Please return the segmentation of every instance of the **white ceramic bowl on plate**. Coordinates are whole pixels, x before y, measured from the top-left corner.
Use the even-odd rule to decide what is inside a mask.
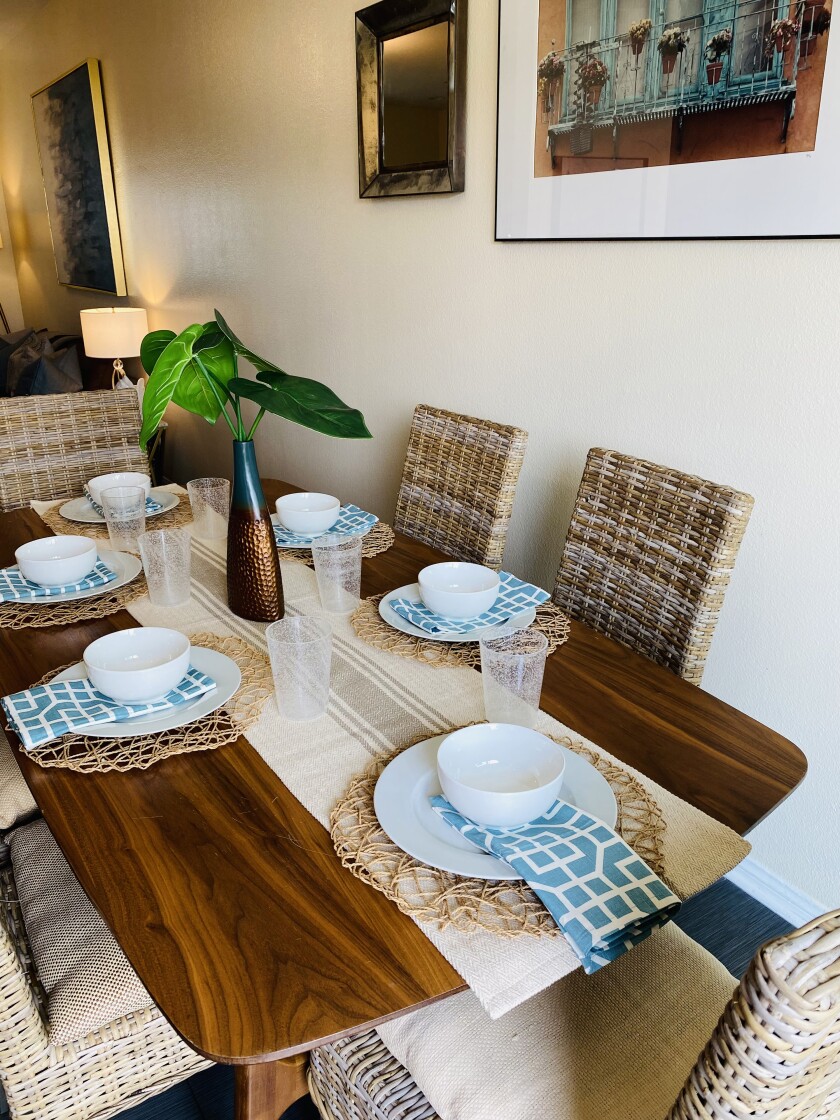
[[[88,492],[98,505],[102,506],[102,492],[107,489],[122,486],[139,486],[144,488],[146,499],[150,496],[151,484],[150,475],[139,472],[126,472],[114,472],[100,475],[88,480],[87,485]]]
[[[480,724],[463,728],[447,736],[440,745],[437,757],[438,776],[445,797],[458,812],[477,823],[495,827],[516,827],[535,819],[547,811],[557,798],[562,785],[565,760],[562,749],[550,739],[531,729],[509,724]]]
[[[475,563],[455,562],[444,562],[425,567],[417,574],[421,600],[428,609],[450,619],[469,619],[477,617],[492,607],[498,596],[500,580],[499,574],[491,569]]]
[[[108,634],[90,644],[84,651],[83,659],[89,677],[95,688],[113,699],[123,702],[144,702],[161,698],[181,681],[189,668],[191,646],[188,638],[178,631],[156,627],[137,627]]]
[[[340,502],[338,498],[327,494],[306,492],[285,495],[275,501],[277,516],[284,527],[292,532],[304,534],[317,534],[326,532],[338,520],[340,512]]]
[[[70,535],[58,535],[28,542],[16,549],[15,558],[22,575],[26,580],[45,587],[57,587],[77,583],[93,571],[98,559],[96,543],[87,537]]]

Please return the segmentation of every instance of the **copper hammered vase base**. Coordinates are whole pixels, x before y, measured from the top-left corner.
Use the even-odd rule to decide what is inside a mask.
[[[235,511],[231,511],[228,536],[228,556],[227,573],[228,605],[234,614],[247,620],[266,622],[276,621],[284,616],[284,604],[282,583],[271,521],[267,519],[255,520],[249,518],[237,519]]]

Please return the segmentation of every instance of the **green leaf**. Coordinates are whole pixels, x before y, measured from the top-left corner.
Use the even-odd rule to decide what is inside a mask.
[[[170,340],[155,362],[144,394],[143,405],[143,422],[140,435],[140,446],[144,448],[156,431],[167,407],[174,395],[184,371],[191,364],[193,357],[192,347],[194,342],[206,329],[206,325],[194,324]]]
[[[237,354],[245,358],[259,371],[263,371],[284,374],[283,370],[278,366],[259,356],[245,346],[232,331],[219,311],[215,310],[216,323],[225,336],[229,340]]]
[[[140,355],[143,368],[147,374],[151,375],[158,358],[170,341],[176,337],[174,332],[167,330],[160,330],[146,334],[142,341]]]
[[[260,375],[258,382],[238,377],[227,383],[230,391],[254,402],[266,411],[326,435],[341,438],[372,438],[365,424],[362,413],[347,406],[329,388],[314,380],[289,375],[280,371],[266,372]]]
[[[217,328],[215,322],[203,325],[202,332],[192,343],[191,354],[200,358],[201,363],[210,374],[215,376],[223,387],[218,390],[223,399],[227,394],[225,386],[236,374],[233,346]],[[203,372],[196,361],[191,361],[184,368],[172,396],[173,402],[214,424],[220,415],[221,409],[218,397],[209,384]]]

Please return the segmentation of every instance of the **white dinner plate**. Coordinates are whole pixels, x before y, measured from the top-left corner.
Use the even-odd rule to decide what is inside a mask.
[[[117,723],[82,726],[74,729],[74,734],[106,738],[125,738],[173,729],[190,723],[215,711],[234,695],[241,683],[241,673],[235,661],[223,654],[203,647],[192,647],[189,664],[216,681],[216,688],[189,702],[164,712],[145,716],[139,716]],[[59,673],[53,680],[57,682],[70,680],[85,679],[88,673],[82,661]]]
[[[319,537],[331,531],[328,529],[320,533],[316,534],[299,534],[307,539],[297,543],[287,542],[280,542],[275,539],[278,548],[297,549],[301,549],[310,548],[313,542]],[[373,529],[374,524],[362,528],[358,533],[352,533],[342,534],[349,537],[354,536],[365,536]],[[271,514],[271,520],[273,524],[282,529],[286,529],[279,520],[278,514]]]
[[[442,793],[437,773],[437,751],[445,736],[440,735],[417,744],[403,752],[390,762],[380,776],[374,790],[374,809],[380,824],[391,840],[411,856],[432,867],[469,877],[505,880],[522,879],[507,863],[488,854],[467,840],[443,821],[430,806],[428,798]],[[598,770],[578,754],[561,745],[565,758],[565,771],[560,796],[573,805],[602,820],[611,828],[615,827],[618,809],[615,796],[608,782]]]
[[[116,573],[116,579],[96,587],[54,595],[25,600],[26,605],[65,603],[107,594],[131,582],[142,570],[141,560],[132,554],[102,549],[97,549],[99,558],[111,571]]]
[[[82,496],[69,501],[59,508],[59,512],[65,519],[79,523],[92,524],[105,524],[105,518],[96,511],[86,497]],[[161,508],[153,513],[147,513],[147,518],[155,517],[171,510],[179,504],[180,499],[178,495],[159,488],[153,488],[150,492],[150,497],[160,504]]]
[[[394,629],[411,636],[428,639],[434,641],[470,643],[478,642],[481,637],[485,637],[509,623],[486,625],[467,634],[457,633],[430,633],[416,626],[398,614],[390,605],[391,600],[405,598],[415,602],[420,601],[420,587],[415,583],[397,589],[382,597],[379,604],[379,613],[381,618]],[[511,619],[511,623],[523,629],[530,625],[536,617],[536,610],[532,607],[518,613]]]

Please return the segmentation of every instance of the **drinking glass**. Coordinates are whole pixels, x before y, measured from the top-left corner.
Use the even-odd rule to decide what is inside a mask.
[[[314,540],[311,547],[321,602],[327,612],[339,614],[350,614],[359,604],[361,577],[362,537],[328,533]]]
[[[144,488],[139,486],[119,486],[104,489],[101,493],[102,508],[108,529],[111,547],[115,551],[138,552],[138,538],[145,528],[146,497]]]
[[[190,597],[191,539],[189,531],[183,527],[144,531],[139,538],[139,548],[151,602],[158,606],[176,606],[187,602]]]
[[[199,540],[220,540],[226,538],[230,503],[230,482],[224,478],[200,478],[188,482],[187,486],[193,517],[193,533]]]
[[[277,705],[282,717],[295,721],[313,720],[324,714],[329,700],[332,633],[329,624],[326,620],[303,616],[284,618],[269,625],[265,631],[273,675]]]
[[[548,643],[546,636],[539,631],[508,626],[499,629],[479,641],[486,717],[489,722],[513,724],[533,728],[538,714]]]

